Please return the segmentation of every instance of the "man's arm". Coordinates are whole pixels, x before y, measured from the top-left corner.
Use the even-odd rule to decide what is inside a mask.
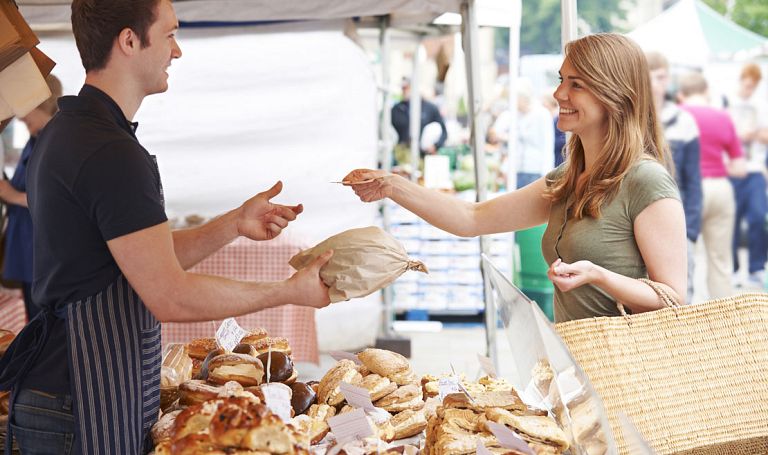
[[[225,214],[201,226],[195,228],[173,231],[173,246],[180,265],[185,271],[242,235],[255,240],[269,240],[279,235],[283,229],[303,211],[302,205],[288,206],[270,203],[270,199],[279,194],[282,188],[282,182],[277,182],[272,188],[255,196],[247,201],[240,207]]]
[[[332,253],[323,255],[310,266],[296,273],[289,280],[278,282],[244,282],[218,277],[190,273],[183,270],[175,251],[174,241],[166,222],[107,241],[107,244],[120,269],[151,312],[162,322],[206,321],[247,314],[267,308],[288,304],[294,304],[319,308],[326,306],[329,302],[328,289],[319,277],[320,267],[326,263]]]

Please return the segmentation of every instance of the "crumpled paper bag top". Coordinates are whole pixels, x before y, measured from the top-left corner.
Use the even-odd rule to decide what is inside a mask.
[[[408,270],[413,270],[428,273],[427,268],[422,262],[410,259],[401,243],[390,234],[375,226],[363,228],[351,229],[335,235],[313,247],[299,253],[290,259],[289,264],[298,271],[309,264],[322,254],[330,249],[334,250],[333,256],[320,270],[321,279],[329,288],[329,294],[332,303],[368,295],[387,286]]]

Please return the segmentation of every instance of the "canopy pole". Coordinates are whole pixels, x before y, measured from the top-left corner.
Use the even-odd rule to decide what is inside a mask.
[[[387,172],[391,172],[393,156],[393,145],[390,132],[391,127],[390,92],[390,44],[389,15],[380,17],[379,32],[379,42],[381,77],[381,102],[378,137],[379,141],[379,155],[381,162],[381,168]],[[393,297],[393,291],[391,286],[386,286],[382,294],[382,314],[380,332],[380,337],[389,338],[392,334],[392,324],[394,320]],[[390,211],[386,199],[382,199],[380,207],[384,229],[388,232],[390,228]]]
[[[482,107],[482,100],[479,76],[479,63],[478,24],[476,18],[476,0],[466,0],[461,4],[462,26],[462,34],[467,78],[468,108],[470,127],[470,145],[472,149],[474,161],[476,188],[476,201],[481,202],[487,200],[487,169],[484,150],[485,142],[485,132],[479,128],[478,122]],[[489,278],[487,274],[483,273],[486,339],[486,354],[498,368],[498,360],[496,342],[497,317],[495,308],[491,300],[492,296]],[[481,254],[489,254],[490,238],[486,236],[479,236]]]
[[[422,62],[425,58],[425,50],[422,44],[422,39],[420,36],[413,57],[413,66],[410,84],[409,123],[410,147],[410,152],[412,168],[411,174],[411,181],[416,182],[418,179],[418,173],[421,156],[420,155],[421,114],[421,80],[420,82],[421,72],[420,67]]]
[[[578,34],[577,13],[577,4],[576,0],[561,0],[561,39],[562,49],[564,50],[566,44],[571,41],[577,38]]]

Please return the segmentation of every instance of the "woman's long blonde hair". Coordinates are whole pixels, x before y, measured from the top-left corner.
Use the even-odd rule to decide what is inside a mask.
[[[599,158],[581,186],[576,185],[585,168],[584,145],[575,133],[568,142],[568,156],[563,173],[550,183],[546,195],[554,202],[565,199],[570,195],[575,196],[570,205],[569,216],[580,219],[586,216],[597,218],[601,215],[601,207],[613,197],[632,165],[645,157],[650,157],[661,163],[671,172],[671,161],[661,127],[658,122],[651,90],[648,66],[645,55],[638,45],[628,38],[618,34],[603,33],[586,36],[568,43],[565,48],[565,54],[589,90],[607,111],[607,133]]]

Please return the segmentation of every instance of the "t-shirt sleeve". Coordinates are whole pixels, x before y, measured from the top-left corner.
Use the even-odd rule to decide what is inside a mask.
[[[567,162],[563,162],[558,166],[554,169],[548,172],[545,177],[545,181],[547,186],[551,186],[554,181],[561,177],[564,173],[566,168]]]
[[[634,222],[635,218],[649,205],[658,200],[666,198],[672,198],[677,200],[681,200],[676,182],[663,166],[658,162],[647,160],[638,164],[636,169],[627,176],[628,191],[628,209],[630,218]]]
[[[87,159],[83,165],[73,187],[73,192],[98,227],[105,241],[147,228],[167,221],[162,198],[159,177],[149,156],[138,144],[127,142],[108,145]]]

